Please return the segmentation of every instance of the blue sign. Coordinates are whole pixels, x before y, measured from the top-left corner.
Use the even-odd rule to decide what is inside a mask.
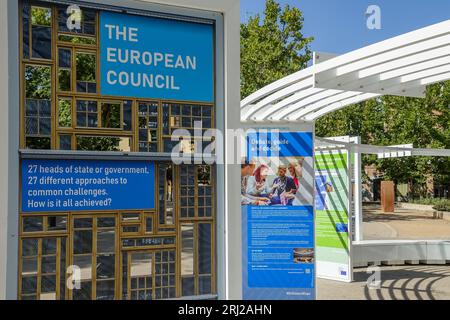
[[[101,94],[113,96],[191,101],[212,103],[214,99],[214,26],[210,24],[187,22],[174,20],[108,12],[100,12],[100,48]]]
[[[250,133],[247,137],[247,156],[248,160],[259,157],[285,157],[298,156],[309,157],[313,155],[313,136],[311,132],[262,132]]]
[[[313,207],[296,207],[280,206],[276,207],[254,206],[245,206],[243,210],[243,267],[243,298],[247,300],[311,300],[315,299],[314,261],[315,257],[314,246],[314,220]]]
[[[91,160],[63,160],[23,159],[22,164],[22,212],[45,212],[84,211],[93,210],[97,211],[114,210],[143,210],[155,208],[154,192],[155,174],[154,163],[149,161],[113,161]]]
[[[313,181],[314,173],[312,164],[313,148],[313,132],[259,132],[247,135],[248,164],[242,168],[241,186],[242,224],[243,298],[247,300],[315,300],[315,249]],[[273,161],[275,157],[278,161]]]

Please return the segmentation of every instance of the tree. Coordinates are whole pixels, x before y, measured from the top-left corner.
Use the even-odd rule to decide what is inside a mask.
[[[249,18],[248,22],[241,24],[241,94],[242,98],[275,81],[306,67],[308,62],[312,56],[309,45],[313,39],[312,37],[305,38],[301,31],[303,27],[303,13],[297,8],[286,5],[283,9],[275,0],[267,0],[264,12],[262,17],[258,14]]]
[[[375,145],[395,145],[412,143],[415,148],[450,148],[450,81],[432,85],[427,88],[425,99],[421,99],[390,96],[386,96],[357,104],[325,116],[316,122],[316,135],[323,136],[360,135],[363,143]],[[415,188],[418,194],[422,196],[426,195],[426,177],[433,175],[436,184],[450,184],[450,157],[412,157],[378,160],[373,156],[364,156],[363,161],[365,165],[375,164],[384,174],[384,179],[393,181],[397,183],[408,183]]]

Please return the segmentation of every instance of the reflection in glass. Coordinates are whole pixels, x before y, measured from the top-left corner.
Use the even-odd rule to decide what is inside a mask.
[[[72,125],[72,104],[70,99],[59,99],[58,104],[58,113],[59,127],[71,127]]]
[[[181,255],[181,275],[184,276],[194,275],[194,224],[182,224],[181,229],[182,248]]]
[[[211,223],[198,223],[198,251],[199,249],[198,258],[198,274],[210,274],[212,270],[212,266],[211,265],[212,261],[211,256]]]
[[[106,136],[91,136],[77,135],[77,150],[84,151],[114,151],[131,152],[131,137]]]
[[[150,253],[135,253],[131,254],[131,263],[130,276],[133,278],[138,277],[142,277],[151,276],[152,274],[152,256],[154,256]]]
[[[115,230],[103,230],[97,232],[97,252],[100,253],[107,253],[114,252],[115,248]]]
[[[117,129],[121,128],[121,104],[119,103],[101,103],[101,124],[103,128],[113,128]]]
[[[92,240],[93,242],[92,235],[92,230],[76,230],[74,231],[74,235],[73,250],[74,254],[80,254],[91,253],[92,251]]]
[[[23,221],[23,232],[36,232],[43,231],[43,217],[24,217],[22,221]]]
[[[92,259],[91,255],[74,255],[73,261],[73,265],[80,267],[81,275],[80,279],[83,281],[90,281],[92,278]]]

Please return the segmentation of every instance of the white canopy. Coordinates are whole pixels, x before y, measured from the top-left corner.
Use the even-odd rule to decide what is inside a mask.
[[[414,31],[338,56],[324,53],[314,53],[314,62],[312,66],[281,79],[257,91],[241,101],[241,120],[245,122],[283,122],[312,121],[331,112],[359,102],[383,95],[394,95],[412,97],[424,97],[426,85],[450,79],[450,19],[443,22]]]

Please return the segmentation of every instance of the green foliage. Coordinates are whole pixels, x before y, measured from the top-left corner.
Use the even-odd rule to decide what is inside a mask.
[[[427,88],[426,98],[422,99],[388,96],[371,100],[351,106],[325,116],[316,122],[316,135],[324,137],[328,136],[357,135],[362,136],[362,142],[366,144],[379,145],[395,145],[412,143],[415,148],[450,148],[450,82],[433,84]],[[364,156],[363,160],[364,164],[376,164],[380,170],[385,173],[384,179],[394,181],[398,183],[409,183],[417,186],[417,194],[424,195],[426,188],[422,187],[426,182],[427,175],[433,175],[436,183],[450,183],[450,157],[410,157],[378,160],[373,156]]]
[[[441,211],[450,212],[450,200],[443,200],[438,204],[434,206],[433,207],[434,210]]]
[[[259,14],[249,18],[248,22],[241,25],[241,94],[243,98],[263,87],[283,77],[305,68],[312,55],[309,45],[313,38],[305,38],[301,31],[303,27],[303,13],[297,8],[293,8],[287,5],[283,9],[279,4],[273,0],[267,0],[263,17]]]

